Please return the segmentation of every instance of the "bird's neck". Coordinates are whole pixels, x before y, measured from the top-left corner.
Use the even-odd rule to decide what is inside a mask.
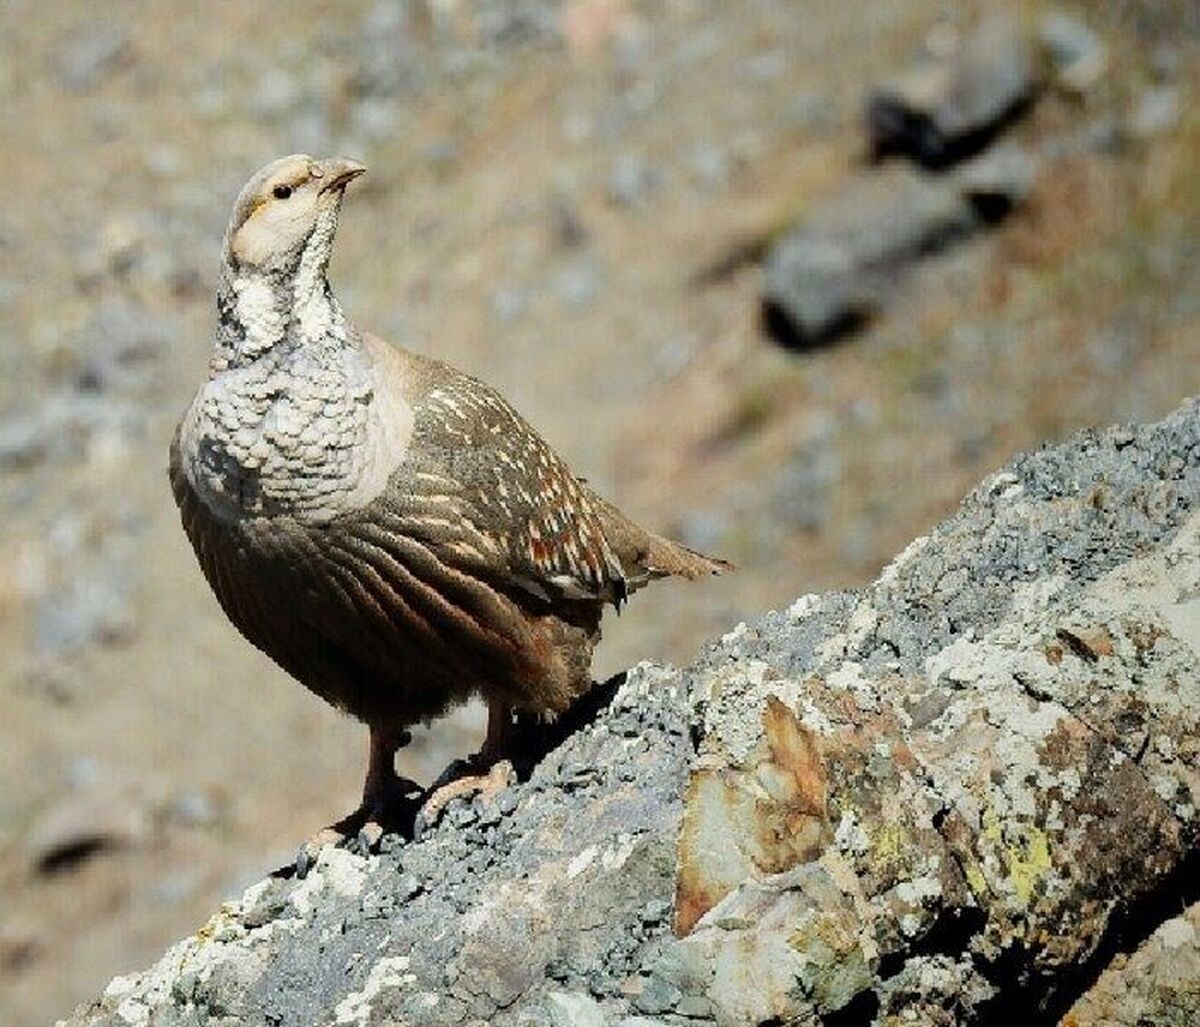
[[[218,289],[218,324],[213,362],[213,373],[248,365],[261,360],[282,361],[300,350],[322,363],[360,345],[359,336],[345,316],[327,281],[325,270],[327,260],[311,260],[307,249],[294,270],[248,270],[225,265]]]

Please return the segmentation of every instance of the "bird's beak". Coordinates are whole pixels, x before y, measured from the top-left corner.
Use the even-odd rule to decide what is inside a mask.
[[[325,192],[337,189],[342,189],[349,183],[367,170],[364,164],[349,158],[336,157],[314,162],[312,168],[312,175],[321,180],[320,191]]]

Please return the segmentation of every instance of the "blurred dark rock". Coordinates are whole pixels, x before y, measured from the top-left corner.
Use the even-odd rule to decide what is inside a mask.
[[[1014,142],[992,147],[955,168],[952,175],[940,176],[899,167],[852,177],[845,187],[770,246],[764,260],[762,322],[765,332],[787,348],[804,349],[823,345],[859,328],[883,310],[908,267],[925,256],[943,251],[990,223],[998,222],[1028,199],[1038,170],[1038,159]]]
[[[543,0],[481,0],[472,5],[473,28],[479,41],[486,47],[501,49],[522,46],[552,46],[562,42],[559,8],[562,4]]]
[[[17,976],[42,957],[44,945],[36,929],[32,925],[6,922],[0,924],[0,978],[8,975]]]
[[[576,249],[587,243],[590,237],[587,227],[579,213],[576,203],[570,197],[556,196],[550,206],[551,237],[553,244],[564,249]]]
[[[42,874],[64,873],[75,869],[83,862],[106,851],[135,844],[145,833],[139,809],[124,795],[95,792],[76,792],[62,799],[42,813],[29,829],[26,838],[26,850],[31,866]]]
[[[127,28],[111,20],[91,22],[68,31],[55,44],[51,59],[52,68],[60,85],[76,94],[90,92],[106,77],[131,61],[133,56],[130,34]]]
[[[955,180],[960,190],[983,220],[990,222],[998,221],[1027,200],[1032,189],[1038,168],[1037,160],[1024,148],[1014,143],[1004,143],[990,148],[956,169]]]
[[[866,104],[866,129],[870,151],[876,160],[895,154],[906,156],[929,168],[942,168],[982,150],[1032,99],[1038,85],[1033,51],[1027,36],[1016,22],[1004,16],[991,16],[973,30],[950,59],[928,60],[913,68],[895,82],[872,89]]]
[[[934,1024],[997,1023],[1016,1008],[1049,1025],[1072,1009],[1120,1024],[1187,1024],[1196,1010],[1200,741],[1200,402],[1192,401],[1157,425],[1091,431],[1017,460],[979,485],[952,518],[908,546],[866,590],[803,596],[788,609],[728,632],[686,670],[644,664],[599,690],[559,728],[564,739],[490,810],[459,801],[419,843],[393,838],[387,852],[370,858],[327,847],[303,881],[281,875],[254,885],[146,971],[118,978],[69,1025],[358,1024],[629,1027],[908,1022]]]
[[[1179,74],[1183,66],[1183,57],[1180,47],[1170,42],[1164,42],[1154,47],[1150,56],[1151,69],[1158,78],[1168,81],[1175,79]]]
[[[971,204],[953,183],[901,167],[876,175],[859,176],[773,245],[765,259],[762,314],[765,331],[788,348],[811,348],[834,340],[873,317],[883,306],[905,265],[920,257],[938,251],[976,230],[979,221]]]

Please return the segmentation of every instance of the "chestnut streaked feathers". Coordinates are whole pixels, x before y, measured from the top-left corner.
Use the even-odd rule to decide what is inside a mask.
[[[177,428],[170,455],[170,478],[187,535],[217,599],[239,631],[309,689],[369,725],[372,745],[360,819],[376,817],[396,796],[393,754],[410,727],[477,693],[491,708],[487,756],[498,757],[511,710],[554,715],[590,686],[590,663],[605,603],[617,604],[654,577],[716,574],[728,566],[643,530],[594,493],[496,391],[442,363],[395,347],[356,329],[332,294],[325,275],[346,186],[366,169],[353,160],[296,155],[276,161],[254,174],[236,200],[223,247],[216,336],[210,371]]]

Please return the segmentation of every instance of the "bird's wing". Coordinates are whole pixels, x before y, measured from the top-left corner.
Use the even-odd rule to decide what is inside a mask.
[[[467,376],[444,367],[416,406],[415,424],[403,473],[404,500],[438,522],[437,539],[427,536],[443,557],[500,586],[516,586],[544,600],[571,599],[622,602],[627,590],[623,566],[609,544],[597,500],[534,429],[494,390]]]

